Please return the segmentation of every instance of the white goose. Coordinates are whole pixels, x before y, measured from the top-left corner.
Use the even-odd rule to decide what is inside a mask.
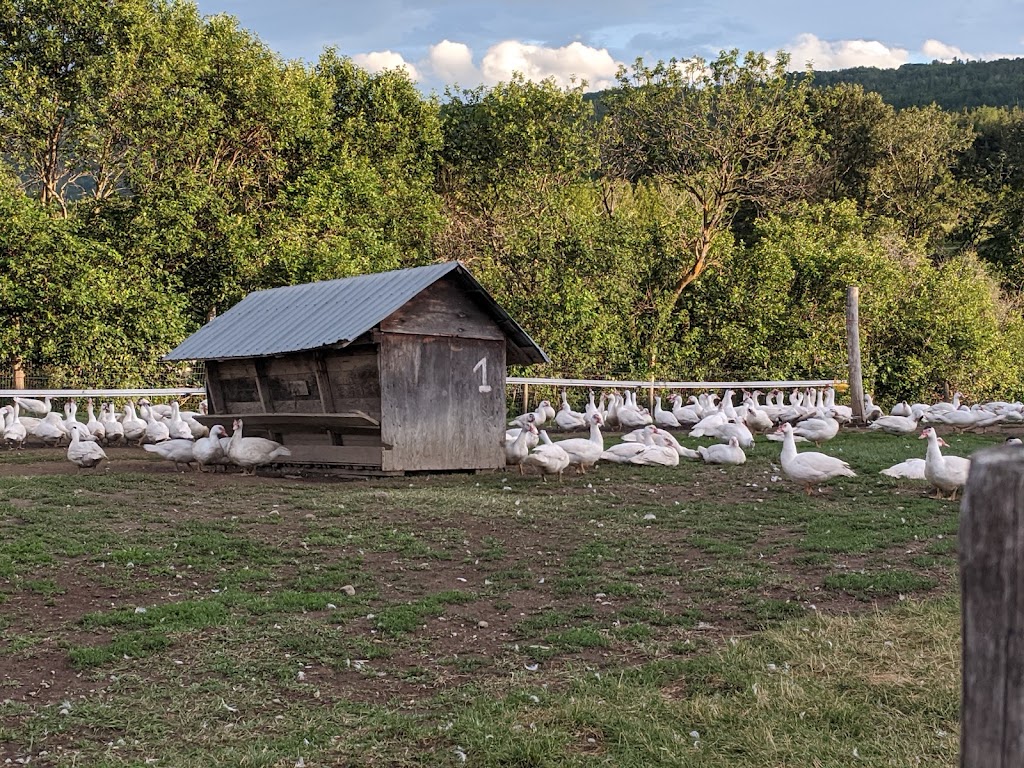
[[[87,398],[87,416],[86,427],[91,435],[99,442],[103,442],[106,437],[106,430],[104,424],[96,417],[94,409],[94,403],[92,398]]]
[[[681,424],[672,411],[667,411],[662,408],[662,399],[660,395],[655,397],[654,424],[659,427],[665,429],[681,427]]]
[[[208,466],[226,466],[229,462],[226,452],[226,445],[222,440],[227,438],[226,429],[221,425],[217,424],[210,429],[209,435],[196,440],[193,445],[192,454],[201,471]]]
[[[537,433],[537,427],[531,422],[527,422],[525,426],[521,428],[517,437],[513,441],[505,440],[504,444],[506,460],[506,464],[517,465],[519,469],[519,474],[523,473],[522,462],[529,453],[530,449],[529,438]]]
[[[3,428],[3,439],[7,444],[17,448],[21,448],[27,436],[27,430],[24,424],[20,422],[19,415],[20,405],[15,401],[15,405],[10,410],[10,419]],[[0,419],[0,426],[3,426],[3,419]]]
[[[280,459],[291,455],[291,450],[279,443],[265,438],[243,436],[243,420],[238,419],[233,422],[233,432],[228,444],[227,455],[232,462],[243,468],[243,474],[255,475],[256,467],[273,463]]]
[[[84,425],[71,429],[71,439],[67,451],[67,459],[81,468],[94,468],[107,457],[102,448],[95,442],[90,442],[81,440]]]
[[[556,414],[554,420],[556,425],[563,430],[570,431],[584,428],[587,424],[587,420],[585,414],[573,410],[567,401],[563,400],[560,410]]]
[[[555,442],[554,444],[559,446],[569,455],[569,465],[578,467],[580,473],[585,473],[586,469],[594,466],[600,458],[604,450],[604,444],[600,429],[603,421],[599,414],[595,414],[591,417],[590,434],[589,438],[574,438]]]
[[[13,400],[23,410],[27,413],[43,418],[52,411],[51,400],[50,396],[46,396],[41,400],[33,398],[14,397]]]
[[[180,407],[177,400],[171,402],[171,414],[166,423],[170,438],[175,439],[186,439],[190,440],[194,439],[191,428],[180,415]]]
[[[699,446],[697,450],[705,463],[716,464],[739,465],[745,463],[746,456],[736,437],[730,437],[728,444],[716,444],[708,446]]]
[[[193,450],[194,442],[190,439],[174,438],[164,440],[155,444],[144,444],[143,448],[148,452],[154,453],[166,460],[174,462],[177,471],[180,464],[184,464],[188,469],[192,469],[192,463],[195,459]]]
[[[793,428],[794,435],[801,436],[820,447],[821,443],[831,440],[838,434],[840,427],[839,421],[834,416],[834,412],[831,408],[827,410],[819,408],[815,416],[801,421]]]
[[[629,463],[638,465],[651,466],[679,466],[680,456],[673,447],[661,444],[655,442],[655,435],[663,431],[652,425],[652,431],[645,436],[644,450],[640,453],[631,457]]]
[[[146,436],[147,422],[136,415],[135,407],[133,403],[129,403],[124,406],[124,416],[121,421],[121,425],[123,429],[125,437],[127,441],[134,441],[138,444],[142,443]]]
[[[926,460],[917,458],[911,458],[880,471],[880,474],[895,478],[924,480],[926,477],[925,472]]]
[[[49,447],[55,446],[63,440],[68,434],[63,421],[57,412],[51,412],[37,423],[31,433]]]
[[[140,413],[146,424],[143,442],[154,444],[170,439],[170,434],[168,424],[156,416],[150,407],[145,405],[140,400]]]
[[[908,416],[910,417],[889,415],[880,417],[867,426],[871,430],[881,431],[891,434],[903,436],[912,434],[917,431],[919,419],[913,416]]]
[[[524,426],[526,422],[531,421],[538,428],[546,422],[549,418],[547,409],[551,406],[548,400],[542,400],[534,411],[523,413],[508,423],[509,427],[520,427]]]
[[[570,458],[567,452],[558,445],[551,442],[545,430],[540,430],[540,438],[542,443],[535,447],[531,453],[522,461],[523,465],[538,468],[545,483],[547,474],[557,474],[560,482],[563,471],[570,465]]]
[[[650,425],[621,438],[624,442],[613,445],[601,453],[600,459],[614,463],[628,463],[636,456],[643,453],[645,449],[645,441],[653,435],[655,427]],[[636,437],[627,441],[626,436]]]
[[[110,402],[101,405],[100,421],[102,422],[104,428],[106,445],[117,444],[125,440],[124,426],[114,417],[114,404]]]
[[[966,484],[970,467],[970,460],[966,458],[957,456],[943,456],[940,450],[940,446],[949,446],[944,440],[938,436],[934,428],[928,427],[921,432],[919,439],[929,439],[925,462],[925,477],[936,489],[936,498],[945,498],[945,493],[950,493],[949,500],[955,500],[957,491]]]
[[[837,458],[816,452],[797,453],[792,424],[783,423],[779,429],[783,436],[783,446],[780,458],[783,473],[790,479],[802,484],[807,495],[812,495],[812,485],[841,476],[852,477],[856,476],[847,463]]]

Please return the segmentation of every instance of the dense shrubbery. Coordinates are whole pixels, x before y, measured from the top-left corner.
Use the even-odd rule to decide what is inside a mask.
[[[1022,395],[1024,367],[1016,353],[1024,338],[1018,294],[1021,283],[1020,221],[1024,221],[1024,116],[1018,110],[986,109],[961,115],[929,107],[898,112],[871,93],[844,84],[815,90],[786,76],[786,60],[727,52],[706,66],[636,65],[602,99],[600,120],[581,91],[522,80],[425,99],[401,72],[370,74],[328,50],[314,68],[286,63],[224,16],[202,19],[193,5],[175,0],[13,0],[0,8],[0,131],[6,168],[0,190],[0,359],[47,366],[54,384],[140,384],[162,376],[158,358],[192,330],[254,289],[460,258],[550,353],[549,374],[699,379],[845,376],[844,310],[846,285],[859,284],[867,383],[883,399],[935,396],[952,387],[976,397]]]

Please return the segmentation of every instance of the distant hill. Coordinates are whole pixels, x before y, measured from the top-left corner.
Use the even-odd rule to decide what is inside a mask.
[[[865,90],[879,93],[885,101],[897,109],[934,103],[950,111],[983,106],[1003,107],[1024,106],[1024,58],[987,61],[955,61],[951,63],[933,62],[929,64],[906,64],[896,69],[882,69],[871,67],[859,67],[834,71],[814,72],[814,86],[825,87],[841,83],[859,83]]]

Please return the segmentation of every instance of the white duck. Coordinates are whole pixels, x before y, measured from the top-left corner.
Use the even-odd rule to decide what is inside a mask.
[[[143,445],[144,450],[158,455],[163,459],[174,462],[177,471],[180,464],[185,464],[188,469],[192,469],[191,463],[195,460],[193,448],[195,443],[191,439],[175,438],[173,439],[166,439],[158,443]]]
[[[587,424],[587,420],[585,414],[573,410],[567,401],[563,400],[560,410],[556,414],[554,420],[556,425],[563,430],[570,431],[584,428]]]
[[[672,411],[667,411],[662,408],[662,399],[660,395],[655,397],[655,407],[653,416],[655,425],[664,429],[677,428],[682,426]]]
[[[49,396],[46,396],[41,400],[33,398],[13,397],[13,401],[23,410],[27,413],[43,418],[52,411],[51,400]]]
[[[193,457],[202,472],[205,466],[226,466],[229,462],[226,452],[226,443],[221,441],[227,439],[226,429],[220,424],[214,426],[210,429],[209,435],[195,440],[192,450]]]
[[[133,403],[129,403],[124,406],[124,416],[121,421],[121,423],[126,441],[134,441],[139,444],[144,440],[146,436],[147,422],[136,415],[135,407]]]
[[[146,425],[143,442],[155,444],[170,439],[170,434],[168,424],[164,421],[158,418],[148,406],[142,405],[140,400],[140,410],[142,417],[145,421]]]
[[[673,415],[679,421],[680,426],[687,425],[694,425],[700,420],[701,416],[699,410],[699,401],[697,397],[692,395],[688,398],[688,405],[682,406],[682,396],[677,394],[673,396],[672,400],[673,404],[672,411]]]
[[[529,436],[537,434],[537,427],[531,422],[527,422],[525,426],[521,428],[517,437],[513,441],[505,440],[504,444],[505,448],[506,464],[518,465],[520,474],[523,474],[522,461],[530,453]]]
[[[919,419],[913,416],[908,416],[910,417],[889,415],[880,417],[867,426],[871,430],[881,431],[891,434],[903,436],[912,434],[917,431]]]
[[[105,441],[107,445],[118,444],[126,439],[122,423],[117,420],[114,415],[114,404],[110,402],[101,405],[100,421],[102,422],[105,434]]]
[[[663,431],[652,425],[652,431],[645,436],[644,450],[640,453],[631,457],[629,463],[638,465],[651,466],[679,466],[680,456],[673,447],[664,445],[655,442],[655,435]]]
[[[928,427],[921,432],[919,439],[929,439],[925,462],[925,477],[936,489],[936,498],[945,498],[945,493],[950,493],[949,500],[955,500],[957,491],[966,484],[970,467],[970,460],[966,458],[957,456],[943,456],[940,450],[940,446],[949,446],[944,440],[938,436],[934,428]]]
[[[645,441],[653,435],[655,427],[650,425],[621,438],[625,441],[614,445],[602,452],[600,459],[614,463],[629,463],[631,459],[643,453],[645,449]],[[627,436],[636,438],[626,441]]]
[[[874,403],[870,393],[864,393],[864,417],[867,422],[871,422],[885,415],[881,408]]]
[[[9,445],[17,448],[21,448],[27,436],[27,429],[20,421],[19,414],[20,406],[15,400],[15,404],[10,411],[10,419],[3,428],[3,439]],[[0,418],[0,426],[3,426],[3,420]]]
[[[671,448],[676,452],[679,457],[694,460],[701,458],[697,451],[682,446],[674,436],[666,430],[658,429],[654,434],[653,439],[656,444]]]
[[[191,428],[180,415],[180,407],[177,400],[171,402],[171,413],[166,423],[170,438],[175,439],[186,439],[190,440],[194,439]]]
[[[570,465],[570,458],[567,452],[558,445],[551,442],[545,430],[540,430],[540,438],[542,443],[535,447],[531,453],[527,455],[523,461],[523,465],[538,468],[545,483],[547,474],[557,474],[560,482],[563,471]]]
[[[840,427],[839,421],[834,416],[834,412],[831,408],[827,410],[818,408],[816,416],[798,422],[793,429],[794,435],[801,436],[820,447],[821,443],[831,440],[838,434]]]
[[[812,485],[841,476],[852,477],[856,476],[847,463],[837,458],[816,452],[797,453],[792,424],[783,423],[779,429],[783,436],[783,446],[780,458],[783,473],[790,479],[803,484],[807,496],[812,494]]]
[[[46,446],[55,446],[69,435],[63,421],[58,413],[52,412],[37,423],[31,433],[43,442]]]
[[[93,438],[99,442],[103,442],[106,437],[106,430],[104,424],[96,417],[94,409],[94,403],[92,398],[87,398],[87,416],[86,427]]]
[[[243,474],[254,475],[257,467],[275,462],[279,459],[292,455],[290,449],[279,443],[271,440],[259,437],[243,437],[243,420],[238,419],[233,422],[233,432],[229,441],[227,452],[228,458],[237,465],[243,468]]]
[[[739,465],[745,463],[746,456],[736,437],[730,437],[728,444],[716,444],[708,446],[699,446],[697,450],[705,463],[716,464]]]
[[[107,457],[102,448],[95,442],[81,441],[81,437],[85,425],[81,425],[71,430],[71,439],[67,451],[67,459],[81,468],[94,468]]]
[[[735,437],[740,445],[747,450],[753,448],[755,443],[753,435],[749,428],[741,421],[734,419],[729,419],[725,423],[709,428],[704,432],[705,436],[717,437],[722,443],[727,443],[731,438]]]
[[[917,458],[911,458],[880,471],[880,474],[895,478],[924,480],[926,477],[925,472],[926,460]]]
[[[600,429],[603,421],[599,414],[595,414],[591,417],[590,434],[589,438],[574,438],[555,442],[554,444],[559,446],[569,455],[570,465],[578,467],[580,473],[585,473],[586,469],[595,465],[604,451],[604,444]]]
[[[521,414],[507,424],[511,427],[520,427],[524,426],[526,422],[531,421],[538,428],[548,420],[547,408],[550,407],[550,403],[545,399],[538,404],[537,408],[533,411]]]

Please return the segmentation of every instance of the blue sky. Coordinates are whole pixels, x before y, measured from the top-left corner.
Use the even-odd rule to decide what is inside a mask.
[[[368,69],[402,66],[429,92],[455,82],[466,87],[506,80],[516,70],[532,78],[553,77],[565,84],[574,76],[588,81],[590,88],[606,87],[620,63],[629,64],[639,56],[650,62],[664,58],[713,57],[723,49],[791,52],[795,69],[811,60],[816,70],[863,66],[897,67],[902,63],[952,59],[984,59],[1024,56],[1024,0],[885,0],[834,3],[827,0],[614,0],[208,0],[198,0],[201,14],[227,13],[285,58],[314,62],[324,47],[333,46]]]

